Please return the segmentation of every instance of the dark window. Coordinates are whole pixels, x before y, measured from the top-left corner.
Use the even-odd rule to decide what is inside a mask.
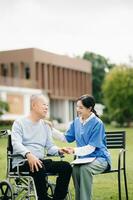
[[[25,64],[24,71],[24,75],[25,79],[30,79],[30,68],[28,64]]]
[[[8,65],[6,64],[2,64],[2,76],[6,77],[8,73]]]

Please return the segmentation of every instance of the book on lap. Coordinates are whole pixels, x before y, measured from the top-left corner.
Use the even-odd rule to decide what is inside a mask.
[[[78,158],[71,162],[72,165],[81,164],[85,164],[93,162],[96,158],[97,157],[90,157],[88,158]]]

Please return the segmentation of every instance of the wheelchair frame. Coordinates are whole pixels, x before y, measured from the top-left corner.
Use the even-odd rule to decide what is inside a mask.
[[[27,161],[27,159],[22,158],[21,162],[17,165],[17,170],[15,173],[12,169],[12,159],[15,157],[22,156],[23,155],[13,154],[13,149],[11,141],[11,131],[9,130],[2,130],[1,132],[0,130],[0,135],[7,135],[7,165],[6,180],[1,181],[0,184],[0,200],[38,200],[35,184],[33,179],[29,174],[28,172],[21,172],[19,171],[19,167],[24,164],[25,161]],[[55,187],[56,185],[53,181],[49,180],[49,177],[52,176],[58,176],[58,174],[47,173],[46,176],[46,184],[48,196],[51,197],[53,196]],[[68,193],[65,199],[63,200],[71,200],[71,193],[69,189],[68,192]]]

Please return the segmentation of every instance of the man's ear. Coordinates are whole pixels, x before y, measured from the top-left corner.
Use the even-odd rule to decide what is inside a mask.
[[[31,104],[31,110],[35,110],[34,109],[36,105],[36,102],[33,101]]]

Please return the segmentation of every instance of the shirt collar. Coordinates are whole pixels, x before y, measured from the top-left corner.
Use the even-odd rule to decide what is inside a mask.
[[[84,121],[83,122],[81,118],[80,117],[80,122],[84,125],[94,117],[96,115],[93,113]]]

